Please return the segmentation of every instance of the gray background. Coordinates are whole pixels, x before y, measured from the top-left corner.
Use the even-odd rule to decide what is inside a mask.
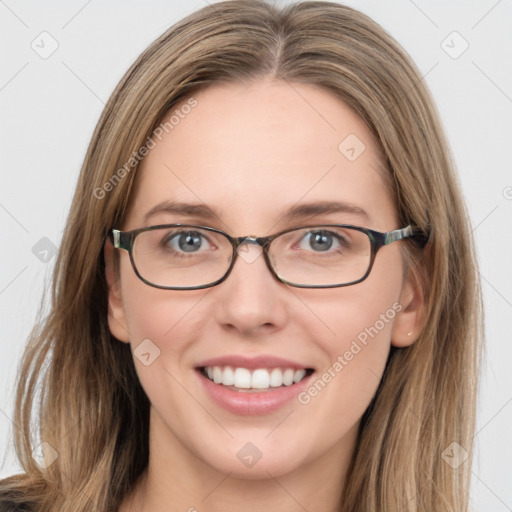
[[[94,127],[108,97],[126,69],[153,40],[183,16],[207,4],[203,1],[186,2],[152,0],[147,2],[82,0],[55,2],[0,0],[0,41],[2,52],[0,69],[1,149],[0,227],[3,242],[0,257],[1,356],[0,361],[0,478],[18,471],[11,442],[14,383],[24,342],[32,325],[41,295],[55,260],[53,251],[58,246],[81,163]],[[486,311],[487,346],[479,402],[472,490],[472,509],[476,511],[512,512],[512,443],[509,436],[512,425],[512,343],[508,321],[512,314],[512,275],[510,269],[512,249],[512,174],[509,154],[512,138],[512,2],[506,0],[458,1],[445,2],[420,0],[382,1],[347,1],[376,20],[403,45],[418,65],[435,98],[458,166],[461,185],[466,198],[477,243]],[[59,45],[52,55],[45,55],[54,43]]]

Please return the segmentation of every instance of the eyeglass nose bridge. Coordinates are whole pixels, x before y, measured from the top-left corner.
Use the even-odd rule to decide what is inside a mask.
[[[240,245],[246,243],[256,245],[258,245],[263,248],[268,242],[272,237],[259,237],[250,235],[248,236],[237,237],[233,238],[235,249],[238,249]]]
[[[260,237],[249,235],[249,236],[233,238],[234,253],[233,258],[234,260],[238,255],[247,263],[252,263],[264,252],[264,258],[268,267],[269,263],[267,257],[266,250],[269,240],[273,237]],[[245,244],[250,245],[256,245],[260,247],[260,251],[252,252],[244,248]]]

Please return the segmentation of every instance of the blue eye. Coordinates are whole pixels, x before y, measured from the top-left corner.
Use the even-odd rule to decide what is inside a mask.
[[[174,251],[179,252],[191,253],[192,252],[199,252],[204,242],[208,245],[206,238],[204,235],[197,231],[178,231],[167,235],[163,238],[161,243],[164,247],[168,247]]]
[[[322,252],[329,251],[334,246],[335,249],[339,249],[348,245],[346,240],[338,234],[324,230],[318,231],[311,231],[306,234],[303,239],[307,244],[306,248],[301,244],[300,248],[306,250],[313,249],[314,252]]]

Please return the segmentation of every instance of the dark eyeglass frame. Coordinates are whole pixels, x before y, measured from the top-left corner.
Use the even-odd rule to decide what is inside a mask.
[[[148,285],[159,289],[184,290],[202,289],[212,287],[224,281],[229,275],[236,261],[238,254],[237,249],[243,242],[258,245],[262,248],[267,267],[275,278],[282,283],[299,288],[331,288],[348,286],[356,284],[366,279],[370,273],[377,253],[382,247],[403,239],[412,238],[421,249],[428,243],[430,235],[415,229],[410,225],[403,228],[385,232],[381,232],[363,227],[345,224],[318,224],[302,226],[284,230],[266,237],[245,236],[239,237],[233,237],[223,231],[213,227],[190,224],[164,224],[139,228],[129,231],[121,231],[113,228],[109,230],[107,236],[115,248],[125,250],[129,253],[131,264],[138,278]],[[274,269],[268,255],[268,249],[272,240],[284,234],[302,229],[315,227],[322,228],[334,227],[341,228],[347,228],[359,231],[367,235],[371,244],[371,251],[370,262],[366,272],[360,279],[347,283],[331,285],[301,285],[287,281],[278,275]],[[177,287],[158,285],[148,281],[139,273],[133,258],[133,245],[138,234],[147,231],[174,227],[197,228],[217,233],[224,236],[232,245],[233,251],[230,264],[224,275],[214,282],[202,285],[187,287]]]

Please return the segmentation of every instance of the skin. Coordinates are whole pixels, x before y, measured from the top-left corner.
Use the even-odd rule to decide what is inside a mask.
[[[420,287],[412,275],[404,279],[399,241],[380,249],[369,277],[357,285],[328,289],[299,289],[282,284],[271,275],[262,256],[249,263],[239,258],[228,279],[213,288],[185,291],[163,290],[148,286],[136,277],[126,251],[119,251],[120,264],[118,277],[113,266],[114,250],[110,243],[105,246],[106,275],[109,286],[109,325],[113,336],[135,349],[142,340],[149,339],[160,349],[160,356],[147,367],[134,357],[137,373],[151,403],[149,470],[123,503],[119,511],[239,511],[241,502],[245,511],[340,510],[343,482],[355,447],[358,424],[377,389],[391,345],[403,347],[413,343],[421,328],[423,305]],[[393,198],[382,177],[382,157],[364,121],[339,99],[319,87],[263,79],[248,85],[216,85],[194,95],[199,104],[144,157],[123,230],[164,223],[187,222],[220,228],[234,236],[267,235],[286,228],[313,223],[348,223],[385,231],[400,228]],[[225,411],[209,400],[193,368],[203,359],[228,354],[269,354],[299,361],[322,372],[347,351],[360,332],[372,325],[397,302],[404,308],[305,406],[294,400],[272,414],[244,417]],[[286,225],[281,219],[283,210],[295,204],[316,200],[344,200],[367,210],[369,221],[353,213],[333,213]],[[159,212],[145,224],[142,216],[159,202],[170,199],[204,203],[219,210],[220,218],[179,217]],[[352,163],[337,148],[348,134],[355,134],[367,147]],[[245,467],[236,454],[247,442],[255,444],[263,456],[253,467]]]

